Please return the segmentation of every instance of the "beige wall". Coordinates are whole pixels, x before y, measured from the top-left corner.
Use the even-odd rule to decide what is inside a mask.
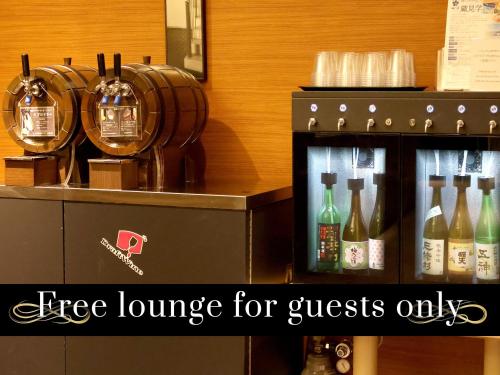
[[[211,107],[211,119],[204,136],[208,154],[208,177],[279,179],[289,181],[291,173],[290,93],[299,85],[309,83],[314,55],[319,50],[353,50],[360,51],[399,48],[406,48],[416,54],[417,81],[419,85],[434,85],[436,51],[444,42],[446,0],[384,1],[362,0],[355,1],[325,0],[207,0],[208,81],[206,87]],[[4,88],[20,70],[19,55],[25,51],[30,53],[32,66],[59,63],[64,56],[73,56],[75,64],[95,64],[95,54],[103,50],[109,57],[113,51],[122,51],[124,62],[140,61],[142,55],[151,54],[154,61],[165,62],[164,4],[162,0],[139,1],[127,0],[79,0],[27,0],[23,2],[2,0],[0,8],[0,88]],[[0,133],[0,157],[21,153],[1,128]],[[0,182],[4,173],[0,167]]]

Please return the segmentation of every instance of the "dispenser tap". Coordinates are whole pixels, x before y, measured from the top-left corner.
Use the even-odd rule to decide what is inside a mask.
[[[431,127],[433,126],[433,121],[430,119],[426,119],[425,121],[425,125],[424,132],[427,133],[427,130]]]
[[[131,92],[131,88],[129,84],[120,81],[121,77],[121,53],[114,53],[114,69],[115,81],[110,87],[111,95],[115,96],[114,105],[118,106],[121,102],[121,98],[130,96]]]
[[[497,126],[497,122],[495,120],[491,120],[489,123],[489,130],[490,134],[493,134],[493,128],[494,130]]]
[[[345,126],[345,122],[346,123],[344,118],[339,118],[338,121],[337,126],[338,124],[338,131],[339,131],[342,129],[340,128]]]
[[[106,75],[105,58],[104,53],[97,53],[98,70],[100,78],[101,79],[99,84],[95,87],[95,91],[98,92],[100,91],[103,95],[103,97],[101,101],[101,103],[105,105],[109,103],[109,96],[110,94],[108,86],[106,82]]]
[[[316,118],[312,117],[311,117],[308,122],[308,131],[311,131],[311,128],[317,126],[317,122]]]
[[[374,127],[375,125],[375,120],[371,118],[370,118],[367,123],[367,132],[369,132],[371,127]]]
[[[31,80],[30,77],[31,76],[29,62],[29,58],[28,54],[22,54],[21,57],[22,63],[23,77],[20,88],[23,87],[26,94],[25,99],[25,104],[28,105],[32,104],[33,96],[40,98],[43,94],[44,82],[40,80]]]
[[[465,125],[465,124],[463,120],[459,119],[458,121],[457,119],[457,134],[460,134],[460,129],[466,126]]]

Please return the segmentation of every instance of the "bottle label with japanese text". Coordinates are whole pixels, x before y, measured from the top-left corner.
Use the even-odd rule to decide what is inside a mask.
[[[451,272],[464,272],[472,272],[474,264],[474,245],[473,241],[467,241],[456,239],[449,239],[448,246],[448,270]]]
[[[342,241],[343,254],[342,265],[344,269],[359,270],[364,270],[368,269],[368,261],[369,263],[368,254],[368,241],[358,242]]]
[[[384,252],[385,240],[369,239],[369,268],[376,270],[384,270],[384,256],[385,256]]]
[[[440,276],[444,274],[444,265],[445,239],[434,240],[436,239],[428,239],[424,238],[423,241],[422,266],[422,273],[428,275],[436,276]]]
[[[317,261],[322,262],[329,262],[334,263],[338,262],[340,253],[340,224],[339,223],[335,224],[318,224],[318,246]]]
[[[495,280],[499,279],[499,244],[482,244],[475,242],[476,258],[476,275],[478,279],[487,280]]]

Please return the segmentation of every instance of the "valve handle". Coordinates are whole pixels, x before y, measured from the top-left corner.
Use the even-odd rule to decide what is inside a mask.
[[[30,75],[29,57],[27,53],[25,53],[21,55],[22,65],[23,75],[25,78],[29,78],[30,76]]]

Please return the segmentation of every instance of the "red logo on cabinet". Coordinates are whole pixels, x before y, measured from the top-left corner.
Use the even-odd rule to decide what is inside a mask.
[[[116,243],[116,247],[122,251],[127,252],[127,258],[130,258],[132,254],[141,254],[144,243],[147,242],[147,238],[145,235],[141,235],[131,231],[125,230],[119,230]]]

